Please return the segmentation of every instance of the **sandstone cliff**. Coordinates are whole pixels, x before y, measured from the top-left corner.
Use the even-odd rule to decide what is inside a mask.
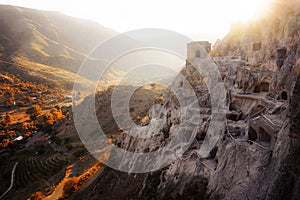
[[[237,199],[266,199],[270,200],[291,199],[299,199],[300,193],[300,108],[299,104],[300,86],[300,36],[299,28],[300,22],[300,2],[296,0],[276,0],[274,5],[264,17],[249,24],[241,25],[235,25],[227,36],[216,44],[212,52],[214,62],[218,65],[227,93],[227,119],[221,137],[216,146],[205,159],[200,157],[197,150],[202,146],[204,137],[208,135],[207,128],[211,120],[210,98],[212,94],[208,95],[206,86],[201,75],[197,74],[190,62],[181,73],[190,82],[197,94],[197,101],[183,106],[185,110],[193,110],[196,103],[200,105],[201,120],[195,124],[198,128],[195,139],[190,147],[181,158],[161,170],[152,173],[142,174],[126,174],[107,168],[96,181],[84,190],[85,196],[94,199],[100,198],[104,199],[117,198],[148,199]],[[184,134],[184,130],[178,128],[180,124],[178,102],[171,96],[166,95],[163,106],[166,110],[167,119],[162,129],[150,125],[150,131],[157,133],[151,141],[138,139],[125,135],[119,143],[122,148],[130,151],[145,152],[154,151],[166,145],[176,135]],[[130,164],[134,161],[125,156],[119,165]],[[174,83],[180,91],[184,86],[178,78]],[[141,128],[134,131],[142,133],[145,129]],[[160,120],[160,117],[154,117],[153,120]]]

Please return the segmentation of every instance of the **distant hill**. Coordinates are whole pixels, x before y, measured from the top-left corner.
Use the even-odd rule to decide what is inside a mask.
[[[32,9],[10,6],[0,6],[0,13],[1,35],[0,40],[4,48],[15,55],[21,55],[29,59],[34,59],[34,60],[44,64],[56,64],[52,59],[60,59],[64,61],[81,58],[87,54],[92,48],[100,42],[117,33],[112,30],[106,28],[95,22],[74,18],[57,12],[41,11]]]
[[[114,44],[106,44],[105,51],[114,51],[121,52],[129,47],[136,48],[143,47],[142,43],[139,38],[131,37],[127,35],[120,35],[116,32],[110,29],[106,28],[95,22],[71,17],[58,12],[48,11],[43,11],[19,7],[4,5],[0,5],[0,59],[14,64],[0,62],[0,72],[7,72],[19,75],[27,81],[45,82],[51,86],[64,88],[68,90],[72,89],[74,80],[77,72],[85,58],[88,63],[80,80],[84,89],[91,86],[92,82],[98,80],[96,71],[102,70],[108,63],[103,57],[101,53],[91,56],[86,56],[99,44],[112,36],[119,35],[114,40]],[[125,77],[122,84],[127,83],[138,83],[146,80],[153,81],[160,81],[160,83],[169,83],[181,66],[174,66],[175,72],[169,69],[164,69],[160,66],[144,66],[144,70],[132,70],[145,62],[145,54],[142,52],[135,53],[113,64],[105,74],[105,79],[99,82],[99,86],[107,86],[110,84],[116,84],[118,79],[130,71],[130,78]],[[163,53],[156,53],[152,58],[159,59],[163,55],[166,61],[168,55]],[[163,41],[171,41],[164,38],[159,38]],[[174,60],[171,56],[168,60]],[[114,48],[118,45],[118,49]]]
[[[66,89],[70,89],[71,84],[80,65],[90,51],[98,44],[104,40],[116,34],[113,30],[106,28],[95,22],[74,18],[58,12],[43,11],[6,5],[0,5],[0,59],[15,63],[15,65],[10,65],[6,63],[0,63],[0,71],[7,71],[11,73],[16,73],[27,79],[47,81],[50,84],[54,83],[57,86],[67,86]],[[103,62],[92,58],[87,58],[99,62]],[[87,83],[91,80],[82,79]]]

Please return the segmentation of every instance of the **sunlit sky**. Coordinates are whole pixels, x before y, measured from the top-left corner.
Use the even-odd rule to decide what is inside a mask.
[[[189,36],[196,40],[209,40],[214,43],[218,38],[224,37],[229,30],[230,26],[233,22],[240,22],[244,23],[265,12],[272,0],[186,0],[182,1],[166,0],[153,0],[149,1],[143,0],[108,0],[104,1],[100,0],[13,0],[0,0],[0,4],[6,4],[39,9],[44,10],[59,11],[78,18],[90,19],[97,22],[106,27],[111,28],[119,32],[123,32],[135,29],[144,28],[162,28],[176,31]]]

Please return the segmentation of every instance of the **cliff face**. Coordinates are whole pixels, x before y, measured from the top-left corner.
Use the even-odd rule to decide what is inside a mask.
[[[227,36],[215,45],[212,55],[224,57],[240,56],[246,63],[249,73],[268,71],[270,77],[268,97],[282,101],[286,101],[286,110],[279,115],[268,116],[275,121],[281,118],[278,132],[272,149],[261,149],[261,151],[254,150],[252,145],[249,147],[235,143],[221,143],[222,152],[217,155],[220,164],[223,164],[213,176],[209,184],[212,199],[216,198],[225,199],[239,199],[242,197],[246,199],[295,199],[299,198],[299,170],[300,162],[299,151],[300,147],[299,116],[300,111],[299,102],[299,69],[300,15],[300,1],[284,1],[276,0],[271,10],[263,18],[248,25],[235,25]],[[234,80],[244,80],[248,88],[250,87],[249,74],[241,72],[239,76],[243,78]],[[249,126],[253,125],[250,121]],[[249,128],[248,135],[251,131]],[[266,115],[266,111],[262,112]]]
[[[276,56],[283,58],[286,50],[291,50],[292,46],[296,43],[299,37],[300,17],[300,5],[298,0],[290,0],[286,1],[282,0],[274,0],[272,6],[260,17],[246,24],[241,24],[237,23],[233,24],[230,31],[226,37],[215,44],[211,55],[218,56],[231,56],[233,55],[240,56],[251,64],[270,63],[270,61],[274,61]],[[274,71],[276,67],[273,62],[271,62],[272,65],[267,67],[274,67]]]
[[[98,177],[96,181],[84,191],[85,197],[109,199],[122,189],[119,198],[128,197],[135,199],[237,199],[276,199],[300,199],[300,105],[299,101],[300,89],[300,43],[299,39],[300,11],[300,2],[277,0],[270,12],[262,19],[247,25],[241,25],[233,27],[230,33],[214,47],[212,53],[214,61],[218,66],[227,91],[227,116],[226,125],[221,137],[216,146],[206,158],[200,158],[197,151],[201,146],[206,135],[208,125],[211,121],[210,97],[207,93],[207,89],[202,77],[195,70],[189,62],[181,73],[191,84],[196,92],[200,108],[201,119],[196,125],[198,129],[195,139],[192,144],[182,157],[165,168],[153,173],[130,175],[106,168],[102,176]],[[176,135],[184,134],[183,130],[178,129],[180,122],[179,117],[178,102],[171,96],[166,96],[163,105],[166,110],[167,119],[162,130],[153,125],[150,130],[157,133],[152,141],[140,140],[124,135],[119,146],[126,150],[142,152],[154,151],[162,147]],[[192,102],[184,108],[193,110],[196,102]],[[179,85],[177,89],[184,88],[178,78],[173,85]],[[121,165],[133,162],[128,158],[123,158]],[[144,128],[140,128],[137,132],[143,133]],[[161,120],[158,116],[151,120]],[[129,188],[126,192],[121,188]]]
[[[300,0],[290,0],[286,1],[282,0],[276,0],[271,8],[265,13],[261,19],[254,21],[249,24],[237,24],[233,25],[231,31],[223,40],[219,40],[215,45],[211,54],[215,56],[238,56],[245,60],[251,71],[270,71],[268,76],[272,78],[272,82],[268,77],[270,84],[270,95],[274,98],[286,98],[290,99],[292,108],[290,111],[291,120],[295,121],[298,112],[296,108],[298,107],[297,100],[298,87],[300,68],[300,52],[299,48],[300,42]],[[247,82],[249,88],[249,77],[244,76],[240,79],[248,79]],[[292,127],[296,126],[294,122]],[[294,130],[300,130],[295,127]]]

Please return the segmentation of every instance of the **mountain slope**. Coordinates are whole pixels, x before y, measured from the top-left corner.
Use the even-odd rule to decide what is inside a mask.
[[[62,68],[67,66],[59,66],[61,63],[66,62],[72,65],[84,58],[89,51],[106,38],[110,37],[117,33],[109,29],[103,27],[97,23],[86,20],[78,19],[55,12],[41,11],[32,9],[9,6],[0,6],[0,10],[1,40],[1,44],[10,55],[17,56],[23,56],[29,60]]]
[[[104,40],[116,34],[113,30],[108,29],[94,22],[75,18],[56,12],[41,11],[32,9],[10,6],[0,5],[0,59],[14,64],[0,62],[0,70],[19,75],[32,81],[42,81],[59,88],[62,86],[66,89],[70,89],[77,71],[80,65],[94,47]],[[83,88],[91,85],[90,81],[82,77]],[[92,58],[87,58],[98,63],[102,62]]]

